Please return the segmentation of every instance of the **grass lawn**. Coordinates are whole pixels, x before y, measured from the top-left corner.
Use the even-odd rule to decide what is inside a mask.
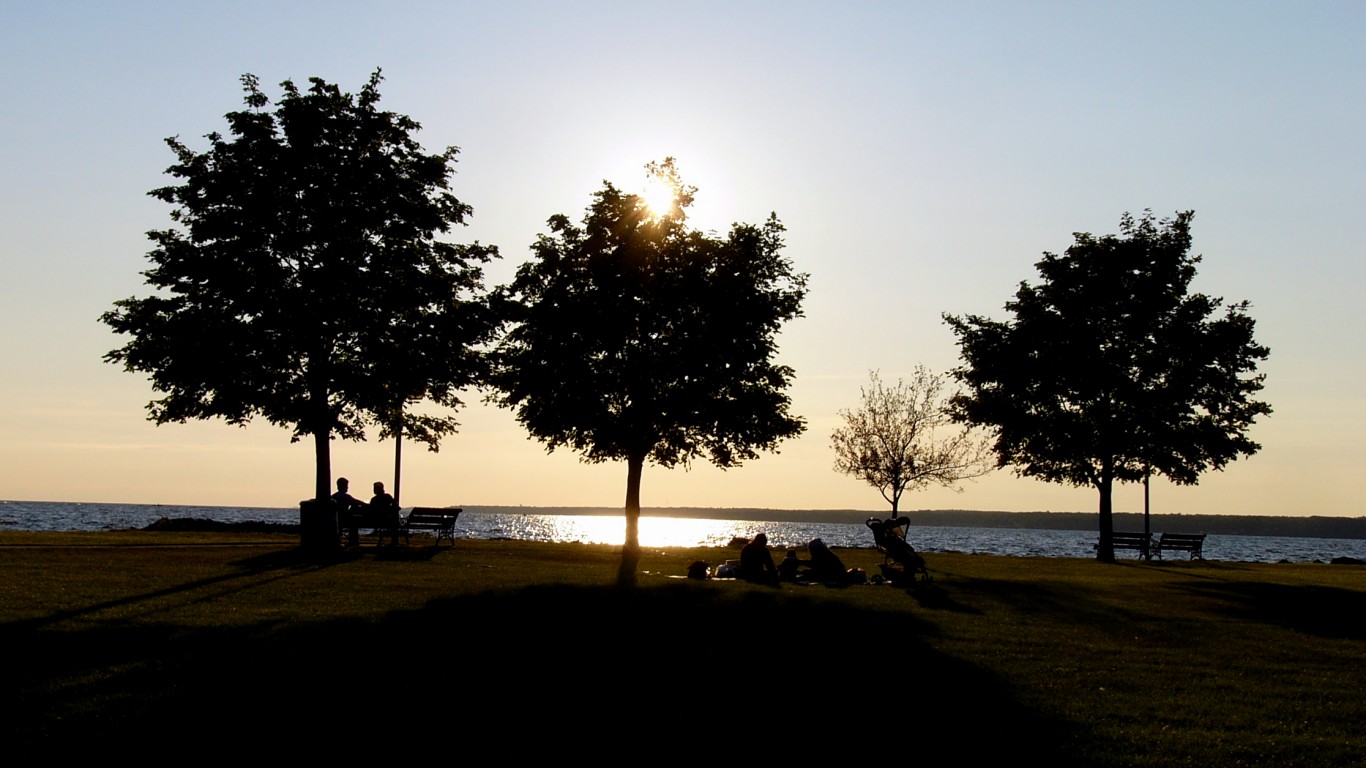
[[[929,554],[933,583],[913,591],[890,586],[764,586],[681,578],[693,559],[720,562],[736,553],[721,549],[646,550],[636,590],[615,589],[616,547],[474,540],[345,554],[324,562],[303,557],[288,534],[127,533],[0,533],[0,644],[9,662],[0,713],[5,744],[24,750],[97,749],[107,756],[254,753],[353,756],[363,749],[450,745],[449,757],[512,765],[540,757],[632,763],[830,758],[841,764],[906,760],[940,766],[1004,760],[1078,766],[1353,766],[1366,764],[1366,566],[1125,560],[1107,567],[1090,560]],[[844,563],[876,573],[880,555],[871,550],[839,550]]]

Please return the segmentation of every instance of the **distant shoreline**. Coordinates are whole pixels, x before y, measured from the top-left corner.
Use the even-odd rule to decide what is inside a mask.
[[[1366,518],[1185,514],[1152,514],[1148,522],[1151,532],[1200,533],[1231,535],[1366,539]],[[900,514],[909,517],[912,525],[932,526],[1093,531],[1097,529],[1097,512],[1021,512],[939,509],[935,510],[902,510]],[[834,524],[842,523],[861,524],[870,517],[885,517],[889,510],[796,510],[752,508],[649,507],[642,509],[642,517],[656,517]],[[621,507],[551,507],[470,505],[463,508],[472,512],[525,514],[621,515]],[[1144,531],[1142,513],[1117,512],[1113,515],[1115,531]]]

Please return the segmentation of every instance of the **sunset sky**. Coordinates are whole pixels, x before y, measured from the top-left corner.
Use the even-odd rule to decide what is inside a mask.
[[[1193,251],[1204,256],[1193,289],[1250,305],[1259,341],[1271,348],[1263,397],[1275,410],[1250,432],[1264,450],[1186,488],[1153,482],[1153,512],[1357,516],[1366,515],[1366,355],[1360,297],[1366,274],[1366,2],[1309,2],[577,2],[0,2],[0,95],[0,353],[0,499],[290,507],[312,493],[313,447],[262,421],[242,429],[216,421],[156,427],[145,418],[150,384],[101,358],[124,341],[97,320],[117,299],[145,294],[146,231],[170,227],[170,208],[146,193],[171,182],[169,135],[200,151],[242,101],[240,75],[253,72],[273,97],[280,81],[318,76],[354,92],[380,67],[382,107],[414,117],[427,150],[461,147],[452,190],[475,214],[450,240],[497,244],[503,257],[487,271],[489,285],[506,282],[554,213],[578,219],[603,181],[637,190],[645,163],[671,156],[698,193],[690,222],[717,232],[776,213],[789,230],[785,255],[812,278],[804,315],[780,335],[780,360],[796,369],[792,409],[809,423],[807,433],[775,453],[731,470],[645,468],[643,505],[883,510],[877,491],[833,470],[829,434],[875,368],[885,381],[909,376],[918,362],[942,372],[958,364],[956,342],[940,315],[978,313],[1007,320],[1002,307],[1044,251],[1063,252],[1076,232],[1114,233],[1123,212],[1195,210]],[[546,453],[512,418],[471,392],[459,432],[434,453],[404,445],[404,505],[620,506],[625,499],[625,464],[584,465],[573,452]],[[1094,511],[1095,490],[1045,484],[1002,470],[954,491],[935,489],[906,495],[902,508]],[[393,477],[393,444],[334,442],[333,469],[360,488]],[[1116,510],[1142,510],[1141,487],[1117,487]]]

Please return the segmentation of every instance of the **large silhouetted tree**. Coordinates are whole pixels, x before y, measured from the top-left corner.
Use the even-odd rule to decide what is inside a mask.
[[[871,372],[869,385],[861,390],[861,402],[857,408],[839,411],[843,424],[831,433],[836,471],[858,478],[878,490],[891,507],[891,517],[897,518],[900,499],[904,492],[934,485],[958,489],[961,481],[981,476],[992,470],[990,443],[975,430],[952,425],[944,397],[945,377],[918,365],[909,381],[898,379],[894,385],[884,384],[878,372]]]
[[[128,370],[148,374],[160,398],[148,403],[150,418],[158,424],[216,417],[240,425],[258,416],[314,439],[316,453],[315,498],[326,498],[330,490],[330,438],[363,439],[368,425],[403,433],[432,447],[457,427],[453,416],[405,411],[403,405],[421,398],[452,409],[461,406],[460,390],[481,380],[487,363],[475,348],[493,337],[496,326],[482,291],[482,263],[497,255],[494,247],[450,244],[436,239],[472,212],[447,189],[458,149],[428,155],[412,137],[421,127],[409,117],[378,109],[380,74],[377,70],[357,95],[313,77],[305,91],[286,80],[282,98],[272,105],[253,75],[243,76],[246,108],[226,115],[229,136],[209,133],[207,151],[197,153],[174,137],[167,140],[177,160],[166,172],[180,182],[149,193],[172,206],[173,228],[151,232],[150,268],[144,273],[153,295],[121,300],[100,319],[132,340],[104,357]]]
[[[799,316],[807,280],[781,255],[783,227],[773,215],[763,225],[735,224],[724,238],[687,229],[685,216],[696,189],[682,185],[671,159],[646,167],[651,177],[669,183],[675,195],[668,211],[653,211],[642,196],[624,193],[608,182],[594,196],[580,227],[561,214],[549,219],[550,233],[538,237],[531,259],[505,289],[512,325],[497,350],[497,402],[515,411],[518,421],[550,450],[569,446],[589,462],[623,461],[627,464],[626,536],[618,582],[633,584],[639,555],[640,482],[646,460],[668,468],[703,455],[719,467],[732,467],[804,429],[803,421],[789,414],[788,388],[794,371],[775,362],[776,336],[783,322]]]
[[[1005,308],[1015,319],[1001,322],[974,315],[944,317],[959,339],[963,364],[953,372],[967,390],[951,400],[956,419],[994,429],[998,464],[1014,466],[1017,473],[1054,482],[1095,487],[1099,492],[1099,560],[1113,561],[1112,484],[1138,481],[1155,472],[1179,484],[1195,484],[1201,474],[1261,448],[1246,435],[1257,416],[1271,414],[1270,406],[1253,398],[1265,380],[1255,368],[1270,352],[1253,341],[1254,324],[1245,301],[1221,309],[1223,300],[1188,291],[1200,257],[1190,255],[1192,211],[1158,222],[1149,211],[1140,219],[1124,214],[1118,235],[1074,234],[1075,242],[1062,256],[1046,253],[1036,265],[1041,279],[1037,285],[1022,284]]]

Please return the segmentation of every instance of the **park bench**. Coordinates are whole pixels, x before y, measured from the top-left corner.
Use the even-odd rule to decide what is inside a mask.
[[[396,520],[393,516],[377,514],[367,509],[352,514],[357,529],[370,529],[381,544],[387,539],[397,542],[398,537],[402,536],[406,544],[410,544],[414,532],[431,533],[436,537],[435,545],[439,545],[442,538],[448,539],[454,544],[454,526],[462,508],[443,508],[415,507],[405,516],[399,515]],[[349,539],[351,521],[340,521],[340,532],[344,542]]]
[[[1161,559],[1165,550],[1184,551],[1189,553],[1189,559],[1203,559],[1203,543],[1207,534],[1163,533],[1154,548],[1155,553]]]
[[[1132,532],[1112,532],[1112,542],[1114,550],[1137,550],[1141,559],[1150,559],[1154,546],[1151,534]]]
[[[338,529],[343,545],[359,546],[362,530],[371,529],[380,543],[388,539],[397,540],[399,520],[393,515],[379,513],[367,507],[340,515],[338,521]],[[355,538],[350,537],[353,527],[356,532]]]
[[[406,543],[410,543],[411,535],[415,532],[430,532],[436,536],[434,546],[438,546],[443,538],[449,539],[454,546],[454,525],[463,508],[445,508],[415,507],[400,521],[399,532],[404,538]]]

